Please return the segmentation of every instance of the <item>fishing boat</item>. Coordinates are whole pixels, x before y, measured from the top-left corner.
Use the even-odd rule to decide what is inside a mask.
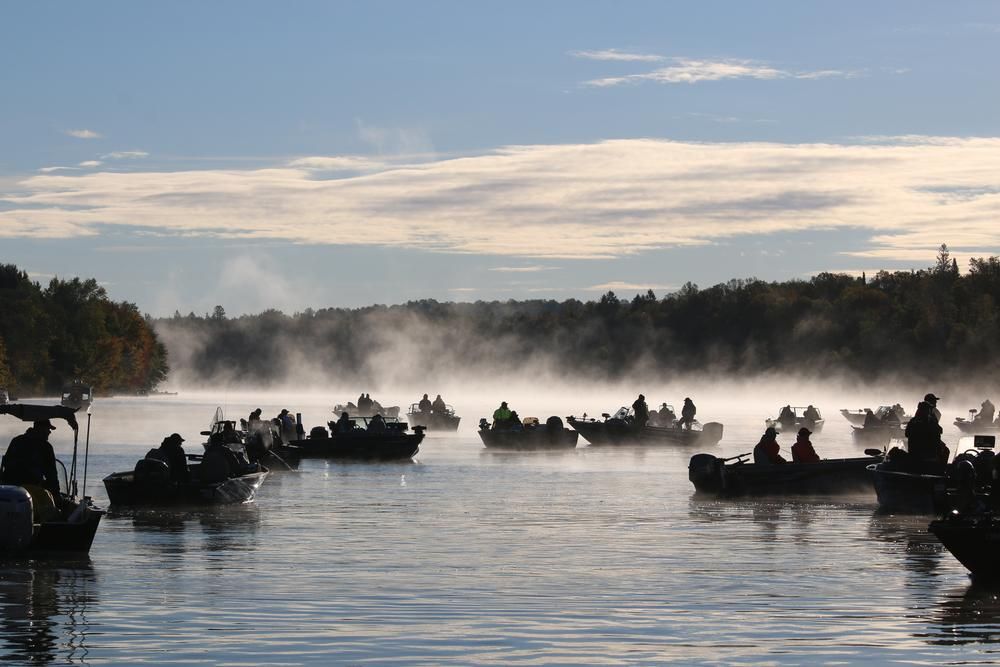
[[[415,456],[424,437],[424,428],[418,425],[413,427],[410,434],[408,424],[394,419],[383,419],[384,429],[374,418],[358,417],[351,420],[351,429],[339,429],[336,422],[328,422],[328,427],[313,427],[306,438],[291,441],[285,446],[276,448],[277,453],[287,460],[294,460],[302,458],[319,458],[370,461],[385,461],[410,459]]]
[[[199,478],[199,468],[203,459],[202,455],[188,455],[196,463],[190,466],[191,481],[185,482],[171,482],[169,469],[165,462],[146,457],[137,464],[135,470],[110,474],[103,479],[111,506],[195,506],[250,503],[268,475],[268,471],[263,469],[217,481],[204,481]]]
[[[360,408],[354,403],[349,401],[348,403],[335,405],[333,409],[334,414],[339,415],[345,412],[352,418],[370,418],[378,414],[387,419],[398,419],[402,408],[395,406],[384,407],[373,399],[371,407]]]
[[[874,447],[883,448],[887,448],[893,440],[901,440],[905,437],[903,428],[897,423],[881,423],[864,427],[860,426],[852,426],[852,438],[857,445],[869,448]]]
[[[689,463],[689,478],[698,493],[721,497],[779,495],[826,495],[870,491],[871,483],[867,466],[882,460],[882,451],[872,450],[865,457],[834,459],[827,459],[812,463],[763,464],[750,462],[752,454],[746,453],[727,458],[721,458],[705,453],[693,455]]]
[[[407,420],[410,426],[421,426],[427,430],[436,431],[457,431],[461,418],[456,415],[452,406],[446,405],[445,409],[441,411],[435,410],[426,411],[420,410],[418,402],[410,405],[410,407],[407,413]]]
[[[980,434],[996,434],[1000,433],[1000,423],[993,421],[976,421],[974,417],[967,419],[959,417],[954,421],[954,425],[963,433],[971,435]]]
[[[494,429],[488,420],[484,418],[480,420],[479,435],[485,447],[492,449],[519,450],[548,450],[571,449],[576,447],[579,435],[576,431],[564,427],[562,419],[557,416],[550,416],[543,425],[536,417],[524,417],[519,424],[510,425]]]
[[[884,513],[913,514],[944,514],[952,509],[951,497],[960,481],[971,476],[980,485],[987,485],[992,481],[995,435],[976,435],[972,447],[955,456],[951,464],[945,465],[931,465],[914,461],[905,450],[894,448],[890,450],[883,461],[869,466],[878,501],[879,511]],[[971,469],[971,474],[963,471]]]
[[[812,406],[787,406],[779,411],[779,416],[773,419],[769,418],[765,419],[765,428],[774,428],[776,432],[789,431],[794,432],[801,428],[805,427],[813,433],[819,433],[822,429],[825,422],[818,409]]]
[[[585,439],[592,445],[657,446],[714,446],[723,438],[723,424],[716,422],[709,422],[703,425],[696,421],[691,424],[689,428],[675,425],[663,426],[656,426],[649,424],[642,426],[636,423],[629,408],[623,406],[613,415],[604,412],[602,422],[593,418],[569,416],[566,421]]]
[[[895,420],[901,424],[905,424],[910,420],[911,416],[906,414],[900,405],[894,406],[882,405],[872,412],[880,421],[884,421],[891,415],[895,416]],[[863,426],[867,415],[867,409],[859,409],[855,410],[841,409],[839,413],[853,425],[859,426]]]
[[[928,527],[929,532],[933,533],[951,554],[964,565],[977,583],[996,583],[1000,581],[1000,517],[995,516],[992,511],[973,512],[968,514],[956,511],[945,514],[943,518],[931,522]]]
[[[76,380],[64,386],[61,396],[61,405],[75,410],[88,409],[93,402],[93,394],[92,387],[79,380]]]
[[[39,487],[8,484],[0,485],[0,552],[7,553],[73,553],[84,554],[89,552],[104,511],[96,507],[86,493],[90,414],[84,457],[78,457],[79,426],[75,416],[76,410],[62,406],[38,405],[15,403],[0,406],[0,414],[7,414],[26,422],[57,419],[65,421],[73,432],[73,453],[69,473],[61,460],[56,459],[56,470],[60,480],[58,493],[52,493]],[[82,464],[82,494],[78,493],[78,472]]]

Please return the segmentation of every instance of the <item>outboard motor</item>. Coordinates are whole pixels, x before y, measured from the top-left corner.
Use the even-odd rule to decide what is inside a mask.
[[[557,441],[561,436],[564,428],[562,419],[557,416],[550,416],[546,421],[545,426],[547,431],[547,435],[550,441],[553,442]]]
[[[22,487],[9,485],[0,485],[0,550],[7,551],[12,551],[24,549],[29,545],[33,535],[33,512],[32,499],[29,493]]]
[[[134,469],[135,479],[137,483],[163,484],[170,482],[170,470],[168,465],[165,461],[155,458],[147,456],[147,458],[142,459],[137,462]]]
[[[724,463],[714,455],[702,453],[692,456],[689,462],[689,479],[694,485],[697,492],[714,493],[722,492],[723,484],[722,468]]]
[[[310,429],[309,436],[310,439],[326,439],[329,437],[329,433],[325,427],[321,426],[316,426]]]

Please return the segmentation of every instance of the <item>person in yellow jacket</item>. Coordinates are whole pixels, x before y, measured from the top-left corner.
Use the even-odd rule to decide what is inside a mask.
[[[494,411],[493,416],[493,429],[508,427],[512,417],[512,412],[508,407],[507,402],[503,401],[497,410]]]

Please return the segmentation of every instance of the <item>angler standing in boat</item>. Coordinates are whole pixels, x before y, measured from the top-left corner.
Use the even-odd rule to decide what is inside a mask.
[[[500,429],[508,427],[512,417],[512,413],[508,406],[507,402],[503,401],[498,409],[493,412],[493,429]]]
[[[765,431],[760,440],[753,450],[754,463],[767,464],[783,464],[787,462],[780,454],[780,446],[776,439],[777,431],[772,427],[768,427]]]
[[[644,427],[649,422],[649,411],[643,394],[639,394],[637,399],[632,405],[634,418],[636,425],[640,428]]]
[[[690,398],[685,398],[684,401],[681,412],[681,418],[678,422],[678,426],[680,426],[691,430],[691,428],[695,419],[696,411],[696,407]]]
[[[420,412],[427,413],[431,412],[433,408],[433,404],[429,399],[428,394],[424,393],[422,398],[418,404],[418,408]]]
[[[438,394],[432,404],[432,409],[434,413],[443,414],[447,413],[447,406],[440,394]]]
[[[948,461],[949,449],[941,440],[942,429],[937,420],[934,413],[934,406],[926,400],[920,402],[913,417],[907,425],[905,431],[908,452],[921,467],[929,467],[936,470],[944,466]],[[933,397],[932,393],[927,395]]]
[[[940,423],[941,413],[937,408],[937,403],[941,398],[931,393],[927,393],[924,398],[924,401],[928,403],[931,409],[931,413],[936,423]]]
[[[815,463],[820,461],[820,458],[816,452],[809,438],[812,432],[803,426],[798,432],[796,441],[791,449],[792,453],[793,463]]]
[[[12,439],[4,457],[2,483],[20,486],[32,485],[44,488],[58,497],[59,491],[59,483],[56,469],[54,449],[48,440],[51,431],[56,429],[47,418],[35,421],[24,433]]]

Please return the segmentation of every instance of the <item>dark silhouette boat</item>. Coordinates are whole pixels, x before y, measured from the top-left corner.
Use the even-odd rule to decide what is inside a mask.
[[[770,428],[774,428],[776,432],[796,432],[801,428],[805,427],[815,434],[821,431],[825,422],[818,409],[813,408],[816,416],[811,418],[806,416],[807,406],[789,406],[791,411],[791,415],[782,416],[780,413],[777,418],[771,419],[772,418],[765,419],[765,427]]]
[[[629,408],[623,406],[613,416],[605,413],[602,422],[592,418],[569,416],[566,422],[592,445],[655,446],[714,446],[723,438],[723,424],[716,422],[709,422],[703,425],[695,421],[690,428],[681,427],[676,424],[667,426],[656,426],[649,424],[642,426],[635,422]]]
[[[103,479],[111,506],[195,506],[251,503],[269,473],[266,469],[218,481],[201,481],[198,477],[198,463],[190,467],[192,478],[190,482],[181,483],[170,481],[169,470],[164,462],[146,458],[142,460],[135,470],[110,474]],[[200,460],[202,456],[188,455],[196,460]]]
[[[927,529],[936,536],[950,553],[966,567],[975,582],[996,585],[1000,580],[1000,518],[995,516],[991,510],[967,514],[960,512],[946,513],[943,518],[931,522]]]
[[[897,414],[893,406],[883,405],[874,410],[874,415],[882,421],[885,421],[886,417],[894,414],[898,422],[905,425],[909,420],[912,417],[901,411]],[[848,410],[850,409],[841,409],[839,413],[853,425],[858,426],[863,426],[867,415],[866,409]]]
[[[372,428],[372,419],[359,417],[351,420],[352,426],[351,430],[339,431],[336,422],[329,422],[327,427],[314,427],[306,438],[291,441],[286,446],[274,448],[276,452],[287,460],[306,458],[319,458],[367,461],[386,461],[410,459],[418,453],[420,444],[424,437],[424,427],[415,425],[410,434],[408,424],[392,419],[385,419],[385,429]]]
[[[373,399],[371,408],[360,409],[355,403],[350,401],[346,404],[338,404],[334,406],[333,413],[338,416],[346,411],[351,418],[361,418],[365,419],[373,417],[378,414],[387,419],[398,419],[401,409],[399,406],[393,406],[385,407]]]
[[[89,418],[86,450],[82,459],[78,455],[79,426],[75,417],[75,410],[62,406],[15,404],[0,405],[0,414],[8,414],[28,423],[43,419],[63,419],[73,431],[73,453],[69,474],[62,460],[56,459],[57,472],[60,476],[59,493],[50,495],[42,489],[8,484],[0,485],[0,552],[5,553],[73,553],[84,554],[89,552],[104,512],[95,506],[86,492],[86,474],[89,455]],[[78,496],[78,463],[83,465],[83,497]]]
[[[492,449],[517,450],[525,451],[571,449],[576,447],[579,435],[576,431],[564,427],[561,419],[557,416],[550,416],[543,425],[534,417],[524,418],[521,423],[494,429],[484,417],[480,422],[479,435],[485,447]]]
[[[979,486],[989,486],[992,481],[995,435],[975,436],[973,447],[954,457],[953,462],[944,466],[917,462],[904,450],[897,448],[890,450],[882,462],[869,466],[878,501],[879,511],[883,513],[941,515],[951,510],[953,503],[951,499],[961,482],[971,475]]]
[[[79,380],[75,380],[64,387],[61,396],[61,405],[76,410],[86,410],[92,404],[93,398],[93,391],[91,386],[84,383]]]
[[[970,435],[981,434],[985,435],[992,434],[1000,434],[1000,424],[995,421],[977,421],[973,418],[967,419],[959,417],[954,421],[954,425],[963,433]]]
[[[783,495],[827,495],[871,491],[871,481],[867,466],[882,459],[882,452],[873,450],[868,456],[855,458],[827,459],[812,463],[763,464],[750,462],[751,453],[746,453],[727,458],[721,458],[705,453],[693,455],[689,463],[689,478],[698,493],[721,497]]]
[[[453,407],[447,404],[445,411],[435,411],[437,410],[424,411],[420,410],[418,402],[410,405],[410,407],[407,413],[407,420],[410,426],[421,426],[427,430],[434,431],[457,431],[461,418],[455,414]]]

